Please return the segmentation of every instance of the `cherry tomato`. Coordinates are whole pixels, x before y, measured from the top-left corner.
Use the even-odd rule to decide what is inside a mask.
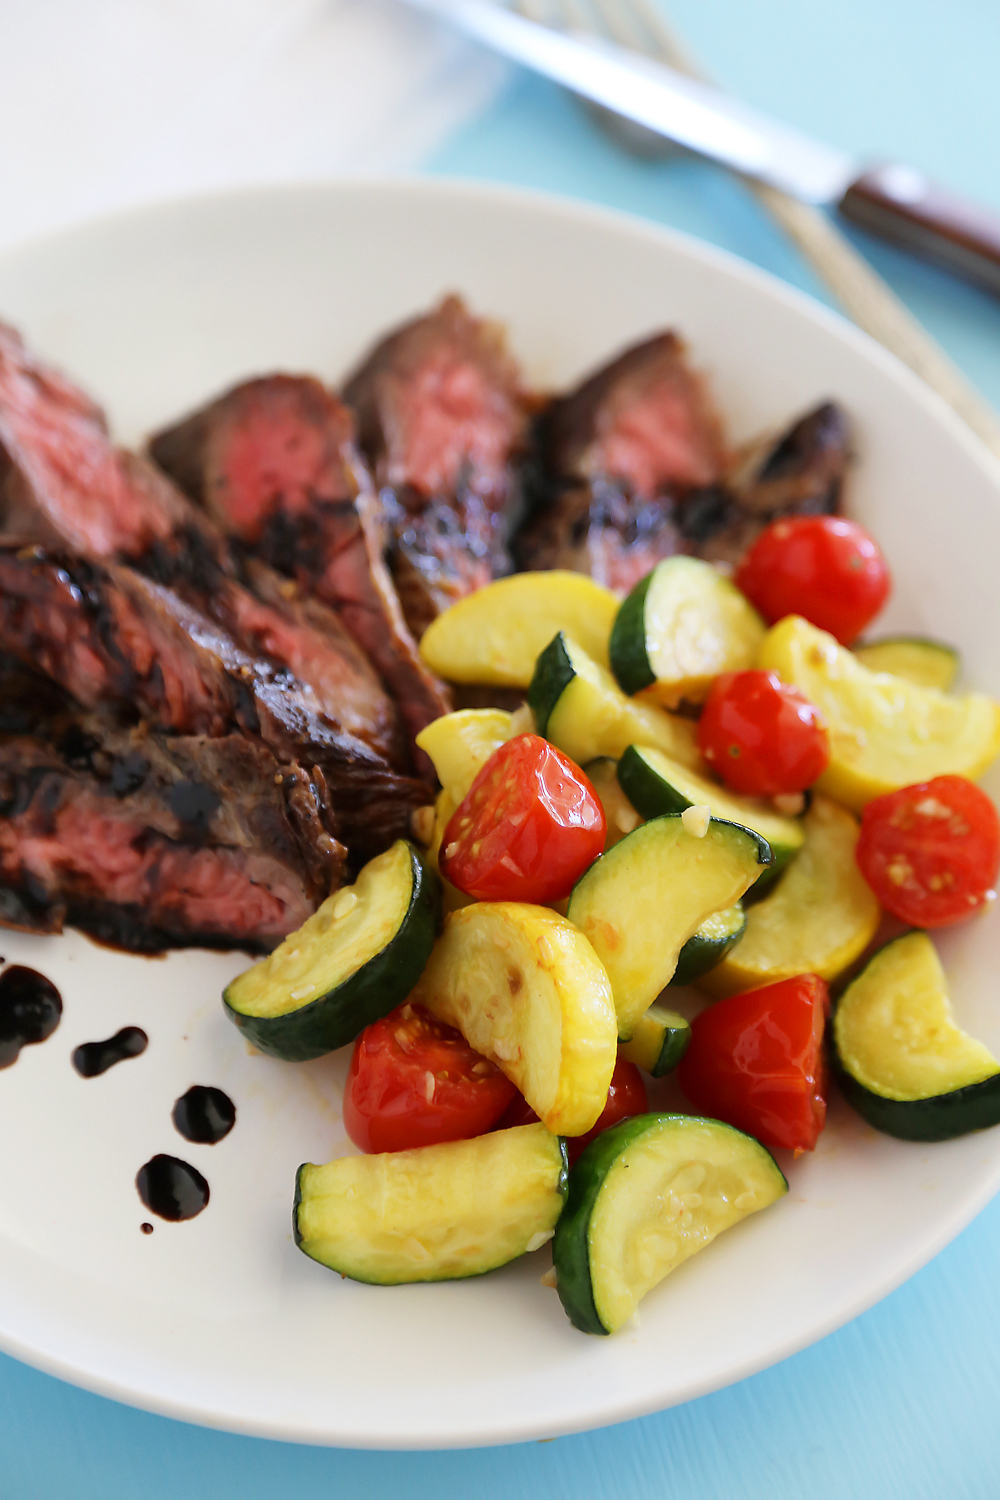
[[[715,1003],[693,1020],[689,1047],[678,1068],[678,1079],[686,1095],[699,1111],[728,1123],[755,1137],[767,1147],[792,1149],[797,1153],[813,1149],[826,1119],[826,1076],[821,1043],[829,1007],[828,985],[818,976],[808,974],[739,994]]]
[[[529,734],[516,737],[498,748],[486,762],[444,830],[440,858],[440,871],[454,886],[481,901],[514,900],[542,904],[567,896],[578,878],[603,851],[606,829],[604,810],[588,778],[571,760],[541,737]]]
[[[865,806],[856,856],[861,872],[884,908],[906,922],[925,929],[951,924],[975,915],[990,899],[1000,868],[1000,818],[991,800],[972,782],[958,775],[946,775],[878,797]]]
[[[892,585],[886,563],[875,541],[856,523],[838,516],[800,516],[775,521],[765,529],[740,563],[733,581],[770,623],[790,614],[799,614],[846,645],[854,641],[883,607]]]
[[[829,735],[818,711],[797,689],[782,682],[775,672],[752,670],[721,675],[715,679],[698,724],[698,742],[701,753],[726,784],[738,792],[754,796],[772,796],[803,791],[814,783],[830,761]]]
[[[621,1120],[644,1113],[649,1109],[645,1084],[637,1066],[619,1057],[615,1067],[604,1108],[595,1125],[583,1136],[566,1138],[569,1163],[571,1167],[587,1145],[598,1135]],[[498,1123],[497,1129],[532,1123],[538,1118],[522,1096],[517,1095]]]
[[[343,1104],[344,1125],[351,1140],[364,1152],[381,1153],[472,1137],[490,1130],[510,1103],[517,1090],[494,1065],[471,1049],[459,1032],[433,1018],[423,1007],[405,1004],[366,1028],[355,1044]]]

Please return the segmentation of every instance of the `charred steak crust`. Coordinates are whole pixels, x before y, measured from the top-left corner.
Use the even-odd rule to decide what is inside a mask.
[[[626,591],[663,558],[686,548],[676,517],[678,503],[689,491],[717,483],[725,458],[720,424],[703,378],[688,365],[685,346],[675,333],[666,332],[643,341],[585,379],[575,391],[550,403],[537,419],[525,487],[531,514],[513,542],[515,558],[521,567],[531,569],[559,567],[586,572],[611,588]]]
[[[238,729],[262,739],[280,760],[319,768],[331,798],[330,830],[362,853],[385,846],[377,842],[408,828],[411,810],[429,799],[426,784],[397,774],[374,749],[325,720],[310,689],[281,669],[240,649],[222,630],[164,588],[119,564],[98,564],[50,554],[42,548],[0,544],[0,648],[41,669],[87,708],[107,701],[138,712],[165,731],[218,737]]]
[[[385,513],[392,571],[408,623],[417,638],[442,609],[512,568],[507,542],[510,513],[518,494],[513,457],[523,447],[527,423],[527,405],[517,364],[509,353],[501,326],[471,316],[459,297],[449,296],[435,310],[394,330],[373,349],[343,387],[344,400],[357,411],[360,444],[373,469]]]
[[[0,327],[0,516],[7,533],[98,561],[124,560],[220,624],[243,647],[304,679],[307,664],[313,675],[310,682],[325,717],[383,753],[398,769],[407,769],[408,759],[397,713],[370,664],[332,614],[305,619],[295,604],[261,596],[241,571],[226,534],[146,458],[113,448],[102,413],[81,390],[36,359],[13,331]]]
[[[313,377],[274,375],[242,383],[196,414],[151,439],[151,456],[247,551],[291,578],[334,610],[395,698],[411,736],[449,709],[448,694],[421,661],[384,561],[388,542],[383,515],[365,464],[355,446],[353,415]]]
[[[74,714],[52,720],[49,738],[13,736],[0,740],[0,922],[40,931],[59,931],[66,921],[106,941],[147,952],[175,946],[245,947],[265,950],[300,925],[342,875],[345,851],[325,831],[315,806],[308,827],[301,801],[293,808],[292,798],[309,780],[301,767],[279,767],[266,747],[235,734],[220,739],[163,736],[118,724],[106,714]]]

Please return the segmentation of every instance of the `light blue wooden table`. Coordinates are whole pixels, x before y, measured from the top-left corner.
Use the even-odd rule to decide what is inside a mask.
[[[0,1356],[0,1500],[203,1500],[260,1500],[280,1494],[303,1500],[340,1496],[406,1500],[529,1495],[563,1500],[869,1500],[994,1500],[1000,1491],[1000,1205],[998,1200],[937,1260],[882,1304],[814,1347],[746,1382],[678,1409],[598,1433],[484,1452],[381,1454],[309,1449],[214,1433],[134,1411],[72,1388]],[[671,13],[706,66],[744,97],[859,153],[908,161],[1000,208],[998,59],[1000,55],[1000,9],[993,0],[839,0],[838,5],[769,0],[765,7],[732,0],[675,0]],[[425,165],[432,172],[528,184],[638,212],[712,241],[815,293],[813,279],[743,192],[717,171],[691,161],[651,164],[626,159],[599,136],[574,106],[545,85],[522,77],[489,113]],[[874,249],[875,264],[984,392],[1000,406],[1000,304],[887,250]]]

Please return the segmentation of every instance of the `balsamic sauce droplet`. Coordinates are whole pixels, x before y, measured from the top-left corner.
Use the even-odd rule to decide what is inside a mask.
[[[234,1127],[236,1116],[236,1107],[223,1091],[217,1088],[195,1085],[176,1101],[172,1114],[173,1122],[179,1133],[186,1139],[194,1143],[214,1144],[223,1139]]]
[[[148,1222],[143,1222],[140,1226],[141,1231],[144,1235],[148,1235],[154,1233],[154,1226]]]
[[[71,1059],[74,1068],[84,1079],[99,1076],[121,1061],[141,1055],[148,1045],[148,1036],[141,1028],[130,1026],[122,1029],[108,1040],[82,1044],[73,1051]]]
[[[206,1207],[210,1195],[209,1184],[198,1171],[186,1162],[165,1154],[158,1154],[151,1158],[139,1171],[136,1177],[136,1187],[142,1201],[151,1212],[168,1221],[177,1222],[194,1218]]]
[[[62,1012],[62,1001],[58,990],[46,977],[29,968],[17,965],[7,969],[0,977],[0,1068],[10,1067],[16,1060],[23,1046],[41,1043],[51,1035],[59,1024]]]

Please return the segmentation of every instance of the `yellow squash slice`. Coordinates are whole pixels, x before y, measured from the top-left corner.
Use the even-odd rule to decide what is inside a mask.
[[[616,595],[583,574],[561,570],[522,573],[497,580],[455,604],[433,622],[420,640],[422,659],[439,675],[453,682],[528,688],[538,656],[557,632],[566,631],[606,668],[608,664],[608,641],[620,603]]]
[[[412,998],[461,1032],[472,1047],[491,1060],[514,1082],[546,1127],[556,1134],[581,1135],[593,1126],[604,1107],[617,1053],[617,1022],[609,977],[591,946],[574,925],[548,908],[519,903],[477,903],[450,914]]]
[[[430,758],[443,788],[449,792],[456,805],[465,797],[479,771],[495,750],[513,736],[513,714],[497,709],[459,710],[442,716],[425,727],[416,737],[416,743]]]
[[[760,651],[759,666],[776,671],[784,681],[798,687],[821,712],[830,730],[831,761],[817,785],[830,796],[859,812],[873,797],[944,774],[959,774],[976,780],[1000,753],[1000,705],[980,693],[957,697],[881,672],[873,672],[831,636],[797,616],[788,616],[770,630]]]
[[[699,981],[699,988],[713,996],[723,996],[806,973],[815,973],[828,980],[840,974],[858,957],[873,938],[880,919],[879,905],[854,861],[859,828],[853,815],[818,794],[805,818],[805,845],[771,895],[748,909],[745,934],[728,956]]]

